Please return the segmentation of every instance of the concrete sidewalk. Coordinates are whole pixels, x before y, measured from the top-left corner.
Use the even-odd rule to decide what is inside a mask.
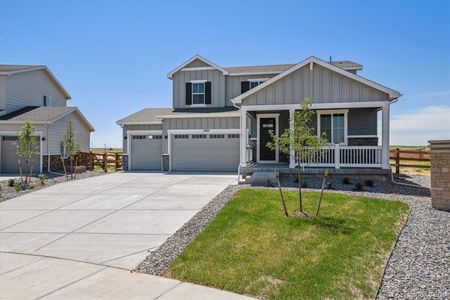
[[[157,173],[117,173],[71,182],[62,183],[0,203],[0,298],[24,299],[50,297],[62,299],[99,298],[177,299],[181,297],[185,299],[241,299],[239,295],[159,277],[129,272],[146,257],[147,253],[160,245],[228,185],[236,181],[236,175],[163,174]]]

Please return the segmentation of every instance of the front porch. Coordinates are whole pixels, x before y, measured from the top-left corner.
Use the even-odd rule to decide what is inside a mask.
[[[300,166],[304,168],[305,173],[323,173],[323,168],[332,169],[334,174],[364,175],[372,174],[376,175],[389,174],[390,170],[389,161],[389,101],[384,102],[376,102],[329,104],[312,104],[311,109],[315,110],[317,118],[313,120],[311,126],[317,134],[325,132],[329,138],[330,144],[321,148],[315,155],[302,160]],[[241,106],[241,125],[240,174],[250,174],[256,171],[269,171],[277,169],[282,173],[294,173],[297,166],[295,162],[293,149],[289,154],[267,149],[266,145],[269,138],[267,131],[272,130],[278,137],[288,128],[293,126],[293,115],[300,105],[286,105],[273,105]],[[381,110],[382,127],[380,144],[377,132],[377,112]]]

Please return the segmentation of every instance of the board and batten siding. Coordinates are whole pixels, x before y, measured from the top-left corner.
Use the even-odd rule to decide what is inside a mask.
[[[385,101],[389,101],[389,95],[376,89],[356,81],[319,65],[315,64],[312,71],[308,65],[301,68],[283,78],[276,81],[257,92],[243,99],[243,105],[260,105],[283,104],[296,104],[306,97],[310,97],[313,103],[331,103],[354,102]]]
[[[122,139],[123,143],[123,153],[127,154],[128,152],[128,147],[127,149],[128,144],[127,143],[127,139],[124,138],[128,136],[127,135],[128,131],[141,130],[162,130],[162,125],[160,124],[142,124],[138,125],[124,125],[122,129],[123,131]]]
[[[212,94],[211,104],[208,104],[207,107],[225,107],[225,77],[222,72],[214,69],[214,70],[183,71],[180,71],[174,74],[173,79],[173,108],[183,108],[190,107],[190,105],[186,105],[186,82],[190,82],[192,80],[205,80],[211,82]]]
[[[49,155],[61,155],[61,142],[65,133],[67,129],[67,124],[71,121],[73,132],[74,132],[75,140],[79,143],[80,151],[85,152],[90,152],[90,130],[81,118],[76,112],[73,112],[68,115],[58,120],[49,126],[49,130],[48,134],[49,138],[48,141]]]
[[[180,129],[239,129],[240,123],[240,117],[208,117],[202,118],[169,118],[163,120],[163,127],[164,135],[167,136],[167,130]],[[167,139],[166,138],[163,147],[163,153],[167,153],[168,147]]]
[[[52,106],[66,106],[66,101],[65,96],[59,87],[52,80],[45,70],[34,70],[36,71],[24,72],[11,75],[6,78],[5,110],[2,114],[6,114],[17,110],[27,106],[43,106],[43,96],[46,95],[51,96]]]
[[[4,75],[0,75],[0,109],[6,109],[6,78],[8,78]]]
[[[247,81],[251,79],[255,79],[270,78],[274,77],[277,74],[267,74],[265,75],[257,75],[235,76],[226,76],[226,89],[225,94],[226,104],[227,106],[231,106],[233,105],[231,101],[231,99],[232,99],[240,95],[241,95],[241,82],[243,81]]]

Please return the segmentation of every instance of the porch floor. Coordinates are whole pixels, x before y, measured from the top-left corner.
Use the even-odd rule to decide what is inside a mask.
[[[251,165],[246,167],[241,167],[240,172],[243,175],[250,175],[256,172],[272,172],[278,170],[282,174],[287,174],[296,173],[297,168],[289,168],[289,163],[283,163],[263,164],[255,163]],[[339,170],[328,166],[329,174],[348,175],[388,175],[391,173],[391,169],[371,168],[366,167],[362,168],[349,168],[341,167]],[[323,174],[326,167],[303,167],[303,174],[319,175]]]

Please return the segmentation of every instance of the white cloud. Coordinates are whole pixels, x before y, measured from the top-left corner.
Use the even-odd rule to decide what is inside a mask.
[[[390,145],[426,145],[428,140],[439,139],[450,139],[450,106],[428,106],[423,108],[406,112],[391,116],[391,121],[390,125],[391,133]]]

